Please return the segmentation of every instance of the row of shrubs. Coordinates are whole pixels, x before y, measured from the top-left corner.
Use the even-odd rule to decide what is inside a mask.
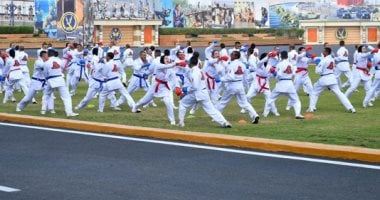
[[[34,30],[34,27],[32,26],[0,26],[0,34],[33,34]]]
[[[227,29],[223,29],[203,28],[160,28],[159,30],[159,34],[162,35],[188,35],[195,36],[199,35],[216,34],[246,34],[250,36],[254,36],[254,34],[264,34],[262,33],[269,34],[275,36],[280,36],[297,37],[302,37],[304,33],[304,29],[291,28],[287,29],[283,28],[265,28],[261,29],[253,28],[245,28]]]

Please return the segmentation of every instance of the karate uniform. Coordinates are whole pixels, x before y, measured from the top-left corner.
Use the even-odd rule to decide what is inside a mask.
[[[195,104],[200,104],[203,108],[206,113],[216,122],[220,124],[221,126],[226,127],[232,127],[227,120],[223,116],[215,107],[211,101],[206,87],[206,77],[202,71],[196,65],[194,67],[188,70],[185,76],[187,80],[184,86],[187,88],[187,92],[184,97],[180,100],[179,111],[179,125],[183,127],[185,125],[184,121],[186,113],[186,110]]]
[[[290,63],[288,59],[284,59],[279,62],[276,66],[277,76],[276,76],[278,81],[270,96],[270,98],[268,102],[267,101],[265,107],[263,116],[265,117],[268,115],[271,108],[271,106],[277,99],[280,95],[283,95],[288,96],[290,103],[289,103],[294,109],[295,114],[296,118],[304,118],[301,114],[301,103],[300,101],[294,85],[292,79],[295,73],[295,67]]]
[[[350,69],[350,65],[348,59],[349,53],[347,49],[343,46],[342,48],[341,46],[337,52],[337,57],[335,57],[335,61],[336,65],[335,73],[336,79],[337,77],[338,84],[340,88],[347,85],[350,85],[352,80],[352,74]],[[346,83],[342,85],[340,77],[342,73],[347,77],[347,81]]]
[[[337,80],[334,73],[335,65],[333,57],[331,55],[327,55],[329,56],[324,57],[320,63],[316,66],[316,73],[320,75],[320,77],[316,83],[314,85],[313,91],[310,95],[310,103],[309,108],[307,112],[314,112],[315,109],[316,111],[316,107],[318,100],[318,98],[325,88],[327,88],[335,94],[347,110],[349,110],[352,112],[356,112],[348,98],[342,93],[338,85]]]
[[[270,89],[270,80],[273,76],[273,75],[270,71],[270,66],[265,66],[264,63],[268,61],[266,56],[265,58],[261,60],[256,64],[255,71],[256,77],[252,83],[251,84],[247,93],[247,98],[248,102],[251,102],[251,99],[259,94],[263,94],[267,103],[270,99],[271,90]],[[275,103],[274,102],[271,106],[271,112],[276,115],[279,115],[277,109],[275,105]],[[245,109],[244,111],[243,109],[241,113],[245,113]]]
[[[297,67],[296,68],[295,74],[294,85],[297,93],[299,89],[302,86],[306,87],[306,93],[310,95],[312,93],[313,89],[312,83],[310,77],[309,78],[308,68],[310,60],[310,58],[306,57],[306,52],[303,52],[303,53],[295,55],[295,57],[293,56],[291,60],[292,65]],[[287,108],[287,110],[289,110],[291,106],[290,103],[291,105],[290,101],[288,101]],[[294,61],[293,58],[296,58],[296,60],[295,65],[293,61]]]
[[[137,102],[135,106],[132,110],[132,112],[136,112],[139,107],[147,104],[153,100],[153,98],[162,98],[163,101],[166,107],[168,119],[172,125],[175,125],[175,118],[173,108],[173,104],[171,98],[172,98],[171,94],[173,94],[171,87],[170,89],[169,80],[169,76],[168,72],[175,66],[174,62],[173,64],[163,64],[159,63],[159,57],[152,62],[152,63],[150,67],[154,67],[155,79],[152,83],[144,96]]]
[[[241,61],[236,59],[236,60],[230,62],[227,68],[227,72],[222,78],[221,76],[221,81],[225,83],[225,90],[222,97],[217,105],[217,108],[221,113],[235,95],[238,104],[240,107],[248,111],[250,116],[255,123],[258,123],[259,116],[256,112],[252,105],[248,103],[247,98],[245,94],[243,82],[244,76],[244,72],[246,69],[245,65]]]
[[[63,102],[65,110],[66,115],[69,116],[74,116],[78,115],[77,113],[73,113],[72,108],[72,100],[67,87],[64,80],[62,72],[63,67],[64,67],[62,62],[59,58],[55,57],[50,57],[45,63],[44,69],[47,85],[44,90],[41,113],[42,112],[43,113],[48,107],[49,98],[51,98],[54,89],[57,89]]]
[[[133,57],[134,53],[132,49],[130,48],[129,48],[125,50],[123,56],[123,64],[125,68],[132,67],[133,67],[134,62]]]
[[[23,110],[34,98],[38,91],[43,91],[47,84],[45,77],[44,67],[45,65],[44,61],[40,58],[39,58],[35,61],[34,66],[34,71],[33,73],[31,82],[28,93],[24,97],[18,104],[16,110],[17,111],[19,112]],[[47,108],[54,113],[54,100],[53,96],[50,96],[47,101]]]
[[[365,97],[363,101],[363,107],[368,107],[366,106],[373,104],[369,101],[371,101],[371,99],[376,97],[376,92],[378,92],[380,88],[380,52],[379,52],[375,54],[374,53],[373,59],[372,61],[373,65],[371,70],[374,75],[374,79],[371,87],[369,91],[367,92]]]
[[[357,55],[356,72],[353,77],[352,79],[351,86],[349,87],[345,93],[345,95],[349,98],[352,93],[356,90],[361,82],[363,83],[365,91],[366,91],[366,96],[371,86],[371,79],[372,77],[370,73],[369,74],[369,69],[367,68],[368,58],[371,54],[371,52],[366,52],[368,53],[358,53]]]
[[[89,86],[86,95],[81,101],[81,102],[74,108],[79,110],[84,108],[95,96],[103,90],[103,86],[105,82],[105,78],[102,74],[101,72],[104,66],[104,64],[99,62],[100,60],[98,56],[94,55],[92,58],[90,66],[90,73]],[[116,106],[116,98],[113,92],[108,95],[108,99],[110,99],[111,103],[111,108],[115,108]]]
[[[127,101],[130,108],[132,108],[135,104],[134,100],[124,87],[120,79],[119,66],[118,68],[117,62],[113,60],[109,60],[103,67],[101,71],[101,75],[105,77],[105,83],[103,84],[103,88],[99,96],[99,108],[98,112],[103,112],[105,103],[105,99],[108,95],[114,91],[119,91],[121,94]]]
[[[8,57],[5,62],[4,68],[3,71],[3,75],[5,78],[5,95],[3,101],[3,103],[7,103],[7,102],[10,97],[14,98],[13,95],[15,85],[17,84],[22,88],[26,88],[25,82],[21,80],[23,79],[23,74],[24,73],[22,73],[20,64],[18,60],[10,57]],[[25,90],[24,91],[25,96],[27,94]]]

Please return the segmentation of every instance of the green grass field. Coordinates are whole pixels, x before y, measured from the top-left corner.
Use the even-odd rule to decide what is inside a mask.
[[[159,105],[156,108],[150,107],[146,109],[142,108],[143,112],[137,114],[131,113],[130,108],[126,105],[122,106],[123,111],[112,111],[109,107],[108,101],[104,113],[97,113],[98,102],[96,98],[90,103],[96,106],[84,109],[79,111],[80,115],[73,119],[80,120],[140,126],[179,130],[217,133],[222,134],[248,136],[320,143],[344,145],[356,146],[380,149],[380,120],[379,115],[380,109],[380,105],[379,101],[375,102],[375,106],[366,109],[361,107],[365,92],[361,86],[358,92],[355,92],[350,99],[357,111],[355,114],[348,113],[335,95],[327,90],[319,97],[318,109],[314,114],[313,119],[298,120],[294,119],[294,112],[284,110],[288,99],[285,97],[280,97],[276,104],[281,115],[279,118],[271,115],[267,118],[262,117],[258,125],[237,123],[241,118],[250,122],[249,114],[240,114],[240,108],[234,100],[226,109],[223,114],[233,125],[233,129],[226,129],[222,128],[208,117],[202,109],[198,110],[194,118],[186,119],[186,127],[182,128],[175,126],[170,126],[168,121],[164,105],[158,98],[154,101]],[[42,91],[37,94],[38,105],[31,104],[20,114],[40,116],[41,101]],[[57,114],[47,114],[46,117],[65,118],[63,106],[58,94],[56,94],[55,109]],[[82,81],[78,88],[77,93],[73,98],[73,108],[84,97],[87,90],[87,84]],[[253,99],[252,103],[258,113],[262,114],[264,103],[264,99],[261,95]],[[10,113],[15,113],[16,103],[7,103],[0,106],[1,112]],[[308,98],[301,90],[300,95],[302,106],[302,113],[305,114],[309,103]],[[138,91],[132,95],[136,102],[144,95],[144,91]],[[314,83],[317,78],[312,67],[310,72],[312,80]],[[19,92],[14,92],[18,102],[24,95]],[[1,100],[4,94],[0,94]],[[177,116],[179,111],[175,111]],[[31,67],[33,63],[29,63]]]

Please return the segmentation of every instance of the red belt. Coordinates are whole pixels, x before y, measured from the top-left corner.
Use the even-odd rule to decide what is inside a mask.
[[[265,89],[270,89],[266,87],[265,88],[267,81],[267,77],[261,76],[256,74],[256,77],[258,77],[258,83],[260,87],[258,92],[260,93]],[[261,79],[264,79],[264,83],[262,85],[261,83]]]
[[[363,71],[366,75],[370,76],[369,72],[367,68],[356,67],[357,69]]]
[[[156,85],[155,91],[157,94],[158,90],[160,84],[164,84],[167,89],[170,90],[169,85],[168,87],[168,82],[160,80],[160,79],[155,78],[157,84]]]
[[[207,79],[208,89],[213,89],[214,90],[215,89],[215,85],[216,83],[215,78],[212,77],[206,72]],[[211,86],[210,79],[212,79],[212,88]]]
[[[307,73],[308,69],[306,68],[302,68],[298,67],[296,71],[296,73],[303,72],[301,71],[306,71]]]

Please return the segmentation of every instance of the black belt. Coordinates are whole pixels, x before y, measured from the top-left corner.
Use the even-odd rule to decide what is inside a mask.
[[[329,73],[327,74],[323,74],[319,75],[322,77],[323,76],[334,74],[333,73]]]

